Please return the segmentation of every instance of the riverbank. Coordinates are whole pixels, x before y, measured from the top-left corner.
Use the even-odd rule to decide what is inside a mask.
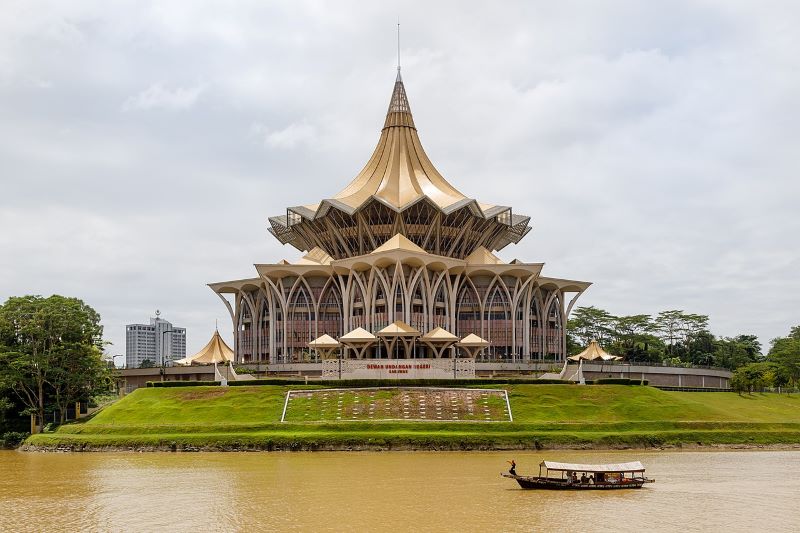
[[[693,393],[666,391],[638,386],[495,385],[507,390],[514,422],[360,421],[334,421],[280,422],[288,386],[159,388],[141,389],[102,410],[90,420],[61,426],[56,432],[31,436],[22,448],[31,451],[98,451],[121,450],[139,451],[360,450],[506,450],[529,449],[616,449],[715,446],[738,447],[792,446],[800,443],[800,397],[770,394],[738,395],[734,393]]]

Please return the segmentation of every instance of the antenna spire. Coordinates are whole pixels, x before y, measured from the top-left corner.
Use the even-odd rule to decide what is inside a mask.
[[[398,16],[397,31],[397,65],[398,77],[401,69],[400,56],[400,25],[399,18]]]

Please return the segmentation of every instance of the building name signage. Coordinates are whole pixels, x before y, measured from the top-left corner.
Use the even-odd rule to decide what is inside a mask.
[[[417,370],[430,369],[432,365],[424,363],[404,364],[379,364],[371,363],[367,365],[367,369],[371,370],[375,369],[380,370],[385,370],[389,373],[408,373],[410,369]]]
[[[323,379],[459,379],[475,377],[475,359],[460,358],[458,359],[433,359],[416,361],[410,360],[389,360],[383,361],[348,359],[329,359],[323,360]]]

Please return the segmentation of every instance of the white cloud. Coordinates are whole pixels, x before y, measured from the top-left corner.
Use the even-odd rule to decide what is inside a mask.
[[[506,204],[533,217],[534,231],[518,245],[501,251],[502,257],[546,262],[545,274],[595,282],[578,304],[600,306],[619,314],[678,308],[710,314],[715,334],[757,333],[765,343],[797,323],[796,303],[800,298],[797,200],[800,184],[796,177],[800,82],[800,7],[794,2],[755,3],[720,1],[635,2],[427,2],[411,0],[403,5],[403,74],[421,140],[435,165],[457,188],[486,202]],[[227,311],[204,283],[253,276],[252,264],[299,256],[266,233],[266,219],[289,206],[315,202],[342,189],[368,159],[378,139],[394,78],[396,9],[377,3],[349,2],[226,3],[96,2],[13,3],[0,20],[0,162],[0,298],[28,292],[58,292],[83,297],[102,312],[109,340],[124,347],[124,323],[144,320],[157,307],[177,324],[189,327],[189,350],[201,348],[212,332],[215,318],[226,332]]]
[[[202,93],[206,89],[202,85],[186,88],[177,87],[171,90],[160,83],[155,83],[135,96],[127,99],[122,105],[123,111],[160,109],[171,110],[185,110],[193,107]]]
[[[312,145],[317,136],[315,127],[305,122],[293,123],[279,130],[271,130],[263,124],[259,123],[254,124],[251,128],[251,133],[262,140],[264,145],[271,148],[280,149],[292,149],[302,145]]]

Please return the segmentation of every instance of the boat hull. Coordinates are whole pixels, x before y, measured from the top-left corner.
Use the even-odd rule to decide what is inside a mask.
[[[531,476],[521,476],[503,473],[502,476],[516,480],[521,488],[529,490],[533,489],[542,490],[616,490],[639,489],[646,483],[653,482],[653,480],[646,479],[633,479],[618,483],[603,482],[599,483],[568,483],[564,480]]]

